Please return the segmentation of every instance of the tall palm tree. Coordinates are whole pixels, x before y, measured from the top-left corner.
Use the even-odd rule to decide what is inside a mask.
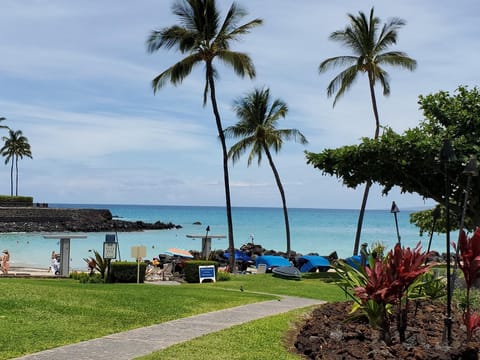
[[[319,73],[324,72],[332,68],[348,66],[343,70],[328,84],[327,93],[329,97],[336,93],[333,107],[339,99],[354,83],[360,73],[367,73],[370,94],[375,120],[375,130],[374,139],[379,137],[380,123],[375,94],[375,86],[378,80],[382,87],[384,96],[388,96],[390,92],[388,73],[383,69],[383,65],[387,65],[401,67],[413,71],[416,67],[416,61],[403,52],[397,51],[387,51],[389,47],[397,42],[398,29],[405,25],[405,21],[398,18],[391,19],[380,28],[380,19],[374,16],[374,11],[372,7],[369,18],[361,11],[357,17],[349,13],[350,24],[343,30],[335,31],[330,35],[330,39],[341,43],[352,51],[354,55],[339,56],[326,59],[319,66]],[[367,182],[364,193],[358,221],[353,253],[354,255],[358,254],[362,225],[371,182]]]
[[[147,41],[147,51],[152,53],[162,48],[170,49],[174,47],[186,56],[153,79],[152,84],[155,93],[168,81],[175,85],[181,83],[191,72],[196,65],[205,64],[205,85],[203,95],[203,105],[206,105],[209,92],[217,129],[221,142],[223,157],[223,166],[230,255],[234,253],[233,227],[231,209],[227,148],[217,103],[215,88],[215,80],[217,76],[217,71],[213,61],[217,58],[227,65],[232,67],[235,73],[243,78],[247,74],[251,79],[256,75],[253,63],[247,54],[230,50],[230,46],[232,42],[262,23],[262,19],[255,19],[242,25],[237,26],[238,22],[248,13],[233,2],[222,23],[215,0],[178,0],[173,4],[172,11],[178,17],[180,24],[152,31]],[[233,269],[235,258],[230,256],[230,268]]]
[[[225,129],[225,137],[242,138],[230,148],[228,155],[234,163],[238,160],[243,153],[250,149],[247,165],[250,166],[255,156],[260,166],[263,152],[265,154],[272,170],[281,196],[285,222],[287,246],[287,255],[290,256],[291,249],[290,232],[287,207],[286,203],[285,194],[277,169],[274,163],[270,149],[273,149],[276,154],[280,151],[284,141],[293,139],[296,143],[307,144],[307,140],[303,134],[297,129],[277,129],[278,120],[285,117],[288,111],[287,104],[278,99],[271,102],[270,98],[269,89],[256,89],[245,97],[237,99],[234,104],[234,111],[239,119],[238,123]]]
[[[30,145],[28,142],[28,138],[24,136],[21,130],[14,131],[9,129],[9,137],[2,137],[4,144],[0,150],[0,154],[5,157],[5,164],[11,163],[10,178],[11,176],[11,196],[13,196],[14,188],[13,184],[14,168],[15,165],[16,184],[15,191],[15,195],[18,196],[18,160],[23,158],[25,156],[32,158],[31,149]]]

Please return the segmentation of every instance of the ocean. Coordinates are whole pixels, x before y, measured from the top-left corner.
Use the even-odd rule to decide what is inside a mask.
[[[50,204],[49,207],[109,209],[115,217],[125,220],[151,222],[160,221],[166,223],[171,222],[182,227],[181,229],[165,230],[152,230],[141,232],[118,232],[119,251],[118,256],[121,260],[134,260],[131,256],[131,246],[145,246],[147,250],[147,258],[151,259],[173,247],[189,250],[201,250],[201,239],[187,238],[187,235],[205,235],[207,226],[211,227],[209,235],[227,235],[227,225],[225,207],[198,206],[113,205],[89,204]],[[352,254],[359,210],[339,209],[313,209],[291,208],[289,212],[291,239],[291,249],[302,254],[315,253],[326,256],[335,250],[340,257],[348,257]],[[286,251],[285,225],[282,208],[234,207],[232,211],[235,246],[238,248],[249,241],[261,245],[268,250]],[[44,233],[2,233],[0,237],[0,248],[10,250],[11,266],[49,267],[51,251],[59,251],[59,240],[43,238]],[[394,216],[388,208],[384,210],[367,210],[365,214],[361,242],[382,242],[389,250],[398,242]],[[92,249],[102,253],[106,233],[85,233],[86,239],[71,239],[71,250],[70,269],[86,270],[84,258],[92,255]],[[415,210],[397,212],[399,231],[402,245],[413,247],[421,240],[424,250],[428,245],[429,237],[427,233],[420,237],[418,229],[409,223],[409,214]],[[445,253],[445,235],[434,234],[432,241],[432,249]],[[212,249],[228,249],[228,239],[212,239]],[[451,233],[451,239],[455,240],[457,235]]]

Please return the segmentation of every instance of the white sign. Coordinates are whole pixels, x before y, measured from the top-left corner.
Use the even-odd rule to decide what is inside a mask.
[[[117,247],[117,243],[115,242],[104,242],[103,253],[103,258],[108,259],[115,259],[116,257]]]

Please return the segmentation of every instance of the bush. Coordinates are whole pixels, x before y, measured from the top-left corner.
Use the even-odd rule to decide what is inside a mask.
[[[81,283],[105,283],[104,279],[101,275],[97,273],[95,274],[91,274],[83,272],[73,272],[71,273],[70,273],[69,277],[75,280],[77,280]]]
[[[216,274],[216,280],[219,281],[227,281],[231,280],[231,274],[228,272],[222,271],[218,271]]]
[[[137,283],[137,268],[138,266],[136,262],[129,262],[124,261],[120,262],[112,262],[110,266],[111,266],[111,273],[108,282],[133,283]],[[146,264],[143,262],[141,262],[139,272],[139,283],[144,283],[146,268]]]
[[[193,260],[191,261],[186,261],[184,264],[184,270],[185,280],[189,283],[199,283],[199,266],[203,266],[214,265],[215,267],[215,273],[217,277],[218,266],[218,262],[214,261],[197,260]]]

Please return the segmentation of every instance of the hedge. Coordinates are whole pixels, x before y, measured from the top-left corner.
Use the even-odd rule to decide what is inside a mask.
[[[200,260],[190,260],[192,261],[188,261],[184,262],[184,272],[185,280],[189,283],[199,283],[199,266],[203,266],[214,265],[215,267],[215,276],[216,276],[218,269],[218,262],[214,261]]]
[[[33,206],[33,197],[29,196],[14,196],[0,195],[0,206],[3,206],[7,207],[11,206],[24,207],[29,207]]]
[[[137,283],[137,268],[138,266],[136,262],[117,261],[110,264],[110,276],[107,282],[132,283]],[[139,272],[139,283],[144,283],[145,276],[146,270],[146,263],[141,262]]]

